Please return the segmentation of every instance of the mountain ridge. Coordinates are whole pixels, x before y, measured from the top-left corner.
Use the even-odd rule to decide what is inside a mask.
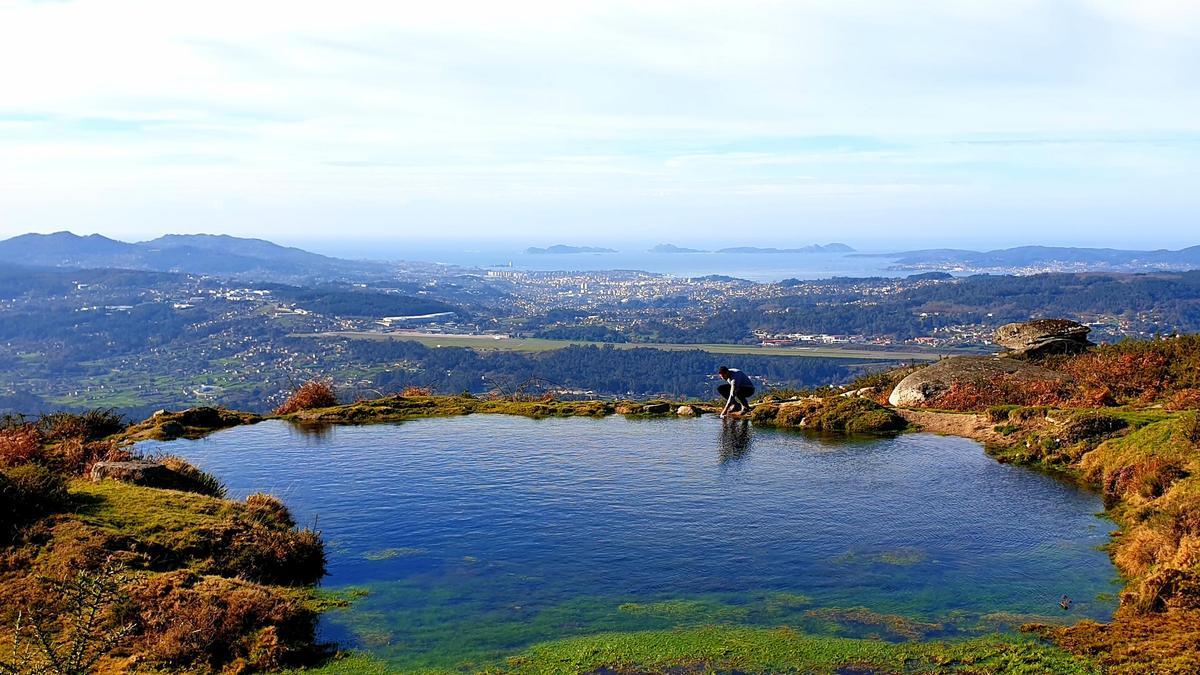
[[[0,261],[24,265],[85,268],[112,268],[251,278],[266,280],[336,279],[348,276],[377,275],[387,271],[388,266],[382,263],[348,260],[330,257],[260,239],[241,238],[228,235],[196,234],[169,234],[150,240],[132,243],[97,235],[77,235],[67,230],[48,234],[28,233],[0,241]]]

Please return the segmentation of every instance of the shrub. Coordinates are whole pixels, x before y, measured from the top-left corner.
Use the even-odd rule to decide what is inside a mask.
[[[1072,376],[1084,391],[1104,392],[1120,403],[1132,401],[1150,401],[1161,395],[1168,387],[1167,368],[1167,356],[1153,351],[1129,351],[1118,346],[1113,348],[1104,348],[1065,360],[1057,369]]]
[[[1071,399],[1074,392],[1068,384],[1055,380],[1029,380],[1008,375],[1002,375],[987,381],[969,382],[955,382],[935,400],[935,405],[939,408],[961,411],[976,411],[1002,405],[1027,406],[1046,406],[1057,405]]]
[[[399,393],[400,397],[428,397],[433,395],[433,391],[431,387],[408,386]]]
[[[1101,412],[1085,411],[1076,414],[1064,424],[1060,436],[1065,443],[1075,443],[1085,440],[1104,437],[1128,427],[1129,423],[1123,418]]]
[[[217,577],[204,577],[188,572],[174,572],[144,579],[130,587],[131,611],[141,628],[135,639],[135,651],[147,660],[176,669],[227,670],[233,672],[276,669],[310,644],[315,636],[316,616],[298,598],[271,588],[248,582]]]
[[[6,469],[0,473],[0,541],[8,541],[15,533],[17,528],[63,508],[68,502],[68,493],[66,484],[62,477],[45,467],[37,464],[26,464]]]
[[[1108,405],[1153,401],[1166,395],[1170,402],[1176,393],[1192,389],[1200,390],[1200,335],[1188,335],[1154,340],[1140,341],[1128,340],[1117,344],[1105,345],[1082,355],[1057,357],[1047,360],[1044,365],[1068,374],[1079,382],[1083,395],[1080,402],[1086,404],[1088,397],[1109,397]],[[1195,400],[1194,395],[1182,394],[1180,408],[1200,407],[1186,403]]]
[[[1172,394],[1165,406],[1168,410],[1200,410],[1200,388],[1185,388],[1177,391]]]
[[[219,562],[226,572],[261,583],[294,586],[314,583],[324,576],[326,568],[326,560],[323,543],[319,533],[310,529],[297,530],[268,527],[250,527],[237,530],[225,551],[217,552]]]
[[[17,465],[34,461],[40,457],[43,439],[39,430],[33,424],[23,424],[23,425],[4,428],[0,429],[0,467]]]
[[[112,409],[98,409],[79,414],[61,412],[42,416],[37,423],[48,441],[54,442],[74,438],[81,438],[87,441],[99,440],[120,432],[127,426],[124,418]]]
[[[1110,499],[1123,499],[1135,505],[1160,496],[1177,480],[1189,474],[1194,465],[1196,454],[1196,441],[1192,436],[1198,423],[1196,413],[1186,413],[1144,426],[1126,435],[1106,440],[1095,449],[1083,456],[1079,464],[1085,478],[1102,486]]]
[[[275,410],[275,414],[282,415],[290,414],[303,410],[334,406],[339,403],[331,383],[325,380],[313,380],[303,384],[280,406]]]
[[[845,386],[847,390],[854,391],[866,388],[874,390],[875,396],[870,397],[878,403],[886,405],[888,398],[898,383],[906,377],[924,366],[910,366],[888,370],[869,372],[858,376]]]
[[[1020,406],[1005,404],[1000,405],[994,405],[988,408],[986,413],[989,421],[994,424],[998,424],[1009,421],[1011,415],[1013,411],[1018,409]]]
[[[174,474],[170,484],[156,486],[201,494],[224,499],[226,495],[226,488],[215,476],[196,467],[180,457],[171,455],[165,455],[155,458]]]
[[[134,623],[119,621],[114,610],[122,599],[122,588],[126,578],[113,566],[107,565],[97,574],[79,571],[69,581],[44,580],[52,605],[59,605],[61,610],[51,614],[44,605],[32,609],[30,615],[19,618],[13,639],[11,659],[7,662],[0,661],[0,673],[42,673],[58,675],[84,675],[94,672],[98,663],[134,630]]]
[[[295,526],[295,522],[289,510],[280,499],[272,495],[264,493],[253,493],[246,498],[246,503],[249,510],[254,516],[264,522],[271,522],[283,527],[291,528]]]
[[[62,472],[69,475],[85,476],[89,474],[94,464],[101,461],[128,461],[133,458],[133,454],[113,441],[98,441],[86,442],[81,438],[74,438],[62,442],[52,448],[50,453],[56,467]]]

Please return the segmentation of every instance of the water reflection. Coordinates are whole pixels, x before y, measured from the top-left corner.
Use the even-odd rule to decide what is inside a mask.
[[[719,463],[723,465],[742,460],[750,451],[752,440],[751,426],[747,420],[727,420],[723,421],[720,436]]]
[[[324,422],[293,421],[288,423],[289,435],[293,438],[303,439],[309,445],[322,445],[333,439],[336,425]]]

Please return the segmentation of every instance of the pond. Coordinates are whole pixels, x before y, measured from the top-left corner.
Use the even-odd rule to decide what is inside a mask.
[[[995,462],[973,440],[910,433],[892,438],[834,439],[727,423],[712,417],[685,420],[547,419],[478,415],[380,425],[303,430],[278,420],[227,430],[198,441],[147,442],[139,449],[180,454],[224,480],[234,498],[265,490],[283,497],[300,523],[323,530],[330,558],[326,589],[362,588],[351,607],[324,615],[321,636],[376,655],[400,669],[489,663],[540,641],[585,634],[711,623],[788,626],[809,632],[899,640],[967,635],[1013,629],[1025,621],[1071,622],[1084,618],[1107,620],[1116,606],[1117,572],[1101,548],[1112,529],[1098,495],[1034,471]],[[1075,601],[1068,612],[1057,604],[1064,593]]]

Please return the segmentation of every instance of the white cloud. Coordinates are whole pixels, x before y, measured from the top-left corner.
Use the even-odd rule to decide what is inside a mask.
[[[339,202],[361,217],[363,234],[390,219],[406,220],[420,200],[423,222],[485,222],[500,209],[536,209],[539,198],[553,202],[550,218],[587,217],[599,203],[646,210],[642,217],[720,196],[731,210],[766,192],[797,210],[859,207],[847,200],[874,199],[872,208],[887,209],[897,185],[937,206],[950,185],[969,186],[980,203],[940,202],[965,218],[975,209],[1054,191],[1111,196],[1114,184],[1135,188],[1129,202],[1192,180],[1200,164],[1193,136],[1200,132],[1200,6],[1191,1],[1043,0],[894,2],[857,0],[790,2],[279,2],[78,0],[54,3],[0,3],[0,119],[0,234],[103,222],[150,233],[176,223],[214,231],[253,226],[259,235],[327,225]],[[1092,148],[953,146],[952,141],[1008,138],[1087,140]],[[794,148],[829,134],[877,140],[886,147]],[[1132,150],[1113,142],[1157,138]],[[197,203],[223,203],[216,219]],[[159,204],[148,220],[140,202]],[[667,195],[647,205],[635,195]]]

